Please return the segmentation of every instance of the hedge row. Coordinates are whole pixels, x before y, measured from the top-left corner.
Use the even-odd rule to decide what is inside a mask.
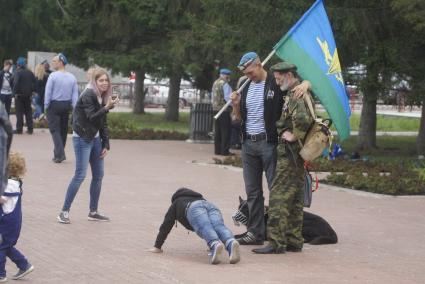
[[[344,187],[370,192],[393,195],[425,195],[425,161],[401,159],[374,161],[362,161],[364,160],[353,161],[346,159],[339,159],[331,161],[324,159],[319,159],[313,164],[312,171],[321,172],[330,172],[330,175],[321,182]],[[215,163],[219,164],[232,165],[238,167],[242,166],[241,158],[237,156],[227,157],[223,160],[215,159]]]
[[[139,140],[184,140],[188,139],[188,134],[183,133],[175,131],[160,130],[146,129],[139,129],[129,124],[113,123],[109,125],[109,135],[111,139],[116,139]],[[48,128],[47,120],[42,120],[34,123],[34,128]],[[70,134],[72,132],[72,128],[70,126],[69,130]]]

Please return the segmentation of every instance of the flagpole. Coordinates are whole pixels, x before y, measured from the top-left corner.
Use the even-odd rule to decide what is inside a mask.
[[[226,103],[214,117],[214,119],[218,119],[225,110],[229,107],[232,102],[230,98]],[[262,63],[262,66],[264,66],[271,58],[276,52],[276,51],[274,48],[271,53],[266,57]],[[236,91],[239,95],[242,91],[251,80],[249,79],[247,79],[242,86],[240,86],[238,90]]]

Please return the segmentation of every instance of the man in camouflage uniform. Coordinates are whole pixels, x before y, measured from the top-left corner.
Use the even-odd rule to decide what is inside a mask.
[[[306,134],[313,122],[313,119],[303,98],[296,99],[292,91],[294,87],[300,84],[300,80],[296,72],[296,66],[288,62],[281,62],[271,67],[277,83],[283,91],[287,90],[288,92],[284,105],[281,119],[277,123],[277,125],[280,141],[277,148],[278,155],[276,173],[272,184],[269,201],[269,215],[267,229],[269,244],[265,247],[253,250],[253,252],[261,254],[273,254],[284,253],[287,251],[300,252],[303,246],[302,228],[303,218],[303,202],[304,162],[299,153],[301,146],[300,142],[304,140]],[[311,99],[311,95],[307,93],[305,99]]]
[[[227,156],[232,154],[229,151],[230,146],[231,124],[231,109],[229,108],[223,112],[219,118],[215,120],[214,133],[215,155],[222,155]],[[214,83],[212,88],[213,108],[215,114],[225,105],[227,100],[229,100],[232,92],[232,89],[228,83],[230,78],[231,71],[227,69],[220,69],[220,76]]]

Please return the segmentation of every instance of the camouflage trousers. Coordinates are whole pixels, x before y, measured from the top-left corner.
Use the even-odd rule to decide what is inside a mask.
[[[304,242],[302,234],[303,216],[303,193],[304,175],[303,160],[298,154],[298,149],[294,149],[293,154],[286,148],[284,144],[279,144],[278,149],[278,157],[275,177],[273,181],[269,199],[269,212],[267,227],[267,231],[268,239],[271,245],[276,248],[286,248],[287,245],[297,248],[302,248]]]

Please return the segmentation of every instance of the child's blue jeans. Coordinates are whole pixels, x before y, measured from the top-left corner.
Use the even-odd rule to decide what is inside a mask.
[[[216,242],[221,240],[227,247],[235,239],[233,234],[225,225],[220,210],[213,204],[205,200],[198,200],[191,203],[186,213],[187,218],[190,224],[198,235],[207,242],[207,245],[211,248]]]
[[[21,254],[16,248],[12,247],[11,248],[0,250],[0,277],[6,277],[5,265],[6,263],[6,257],[7,257],[15,263],[19,269],[23,270],[27,269],[29,264],[27,260],[24,255]]]

